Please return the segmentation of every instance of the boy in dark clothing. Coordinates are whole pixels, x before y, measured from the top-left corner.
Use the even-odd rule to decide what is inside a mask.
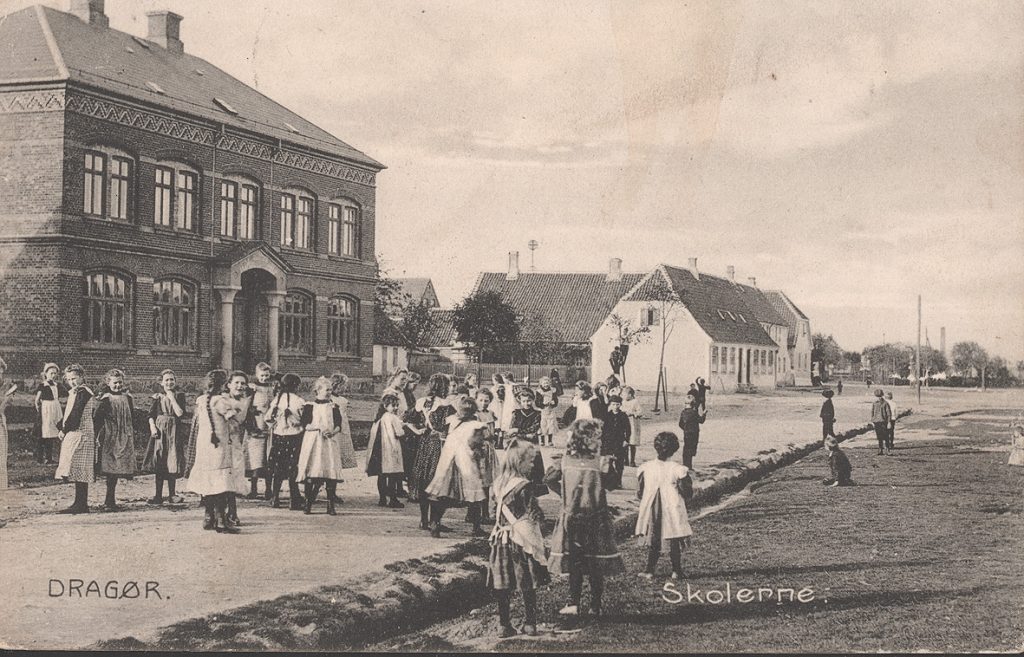
[[[631,428],[628,416],[621,412],[622,398],[617,395],[613,395],[608,398],[608,411],[604,421],[601,440],[601,456],[610,456],[613,460],[605,477],[605,489],[610,490],[621,488],[622,475],[624,470],[628,448],[628,443],[631,433]]]
[[[704,423],[706,416],[706,411],[702,412],[698,411],[699,402],[697,398],[690,396],[688,400],[688,406],[680,413],[679,426],[683,431],[683,464],[688,468],[692,468],[692,462],[697,450],[700,431],[700,424]]]
[[[874,391],[875,401],[872,406],[871,418],[871,422],[874,428],[879,448],[878,455],[888,454],[887,444],[889,433],[889,425],[892,419],[891,408],[884,398],[882,389],[877,389]]]
[[[834,432],[835,414],[834,408],[832,400],[833,394],[833,390],[825,390],[821,393],[825,398],[819,415],[822,422],[822,440],[830,436],[836,437]]]
[[[852,466],[848,458],[845,454],[838,446],[838,440],[834,437],[829,437],[824,440],[825,446],[828,451],[828,461],[832,477],[824,479],[822,483],[829,486],[850,486],[854,484],[851,478]]]

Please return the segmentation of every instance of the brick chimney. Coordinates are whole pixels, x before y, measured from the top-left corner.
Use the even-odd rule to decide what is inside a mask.
[[[756,278],[754,277],[749,277],[748,280],[750,286],[755,288],[757,287]]]
[[[512,281],[513,280],[517,280],[519,276],[519,251],[514,251],[509,253],[509,259],[508,270],[506,280]]]
[[[609,262],[609,269],[606,278],[606,282],[618,282],[622,280],[622,259],[618,258],[611,258]]]
[[[732,264],[727,267],[727,276],[730,282],[735,283],[735,268]]]
[[[688,268],[691,273],[695,279],[699,280],[700,277],[699,272],[697,265],[697,257],[690,257],[688,263]]]
[[[161,11],[147,12],[148,22],[148,32],[147,39],[161,46],[167,50],[179,54],[183,53],[183,43],[180,38],[180,24],[184,17],[175,13],[165,10]]]
[[[105,28],[109,27],[109,21],[104,12],[105,0],[71,0],[69,13],[77,17],[84,22],[101,27]]]

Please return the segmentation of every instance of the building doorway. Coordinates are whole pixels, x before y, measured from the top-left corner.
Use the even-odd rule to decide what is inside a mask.
[[[267,292],[276,290],[276,281],[273,275],[262,269],[252,269],[241,273],[241,289],[236,296],[234,304],[233,327],[232,366],[237,369],[252,373],[258,361],[269,362],[269,330],[278,330],[278,327],[269,327],[269,314]]]

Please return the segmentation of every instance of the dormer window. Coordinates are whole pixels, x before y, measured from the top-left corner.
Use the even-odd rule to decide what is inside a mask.
[[[148,88],[157,93],[161,94],[165,94],[165,90],[156,83],[151,81],[147,81],[146,84]]]
[[[232,107],[228,102],[222,99],[216,97],[212,99],[222,110],[233,115],[237,115],[238,114],[237,110]]]

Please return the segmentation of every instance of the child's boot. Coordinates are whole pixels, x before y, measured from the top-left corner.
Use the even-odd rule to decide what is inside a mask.
[[[336,483],[330,482],[326,484],[327,496],[327,514],[332,516],[336,515],[335,503],[336,497]]]
[[[247,499],[256,499],[258,495],[257,490],[257,477],[252,477],[250,485],[250,492],[246,496]]]

